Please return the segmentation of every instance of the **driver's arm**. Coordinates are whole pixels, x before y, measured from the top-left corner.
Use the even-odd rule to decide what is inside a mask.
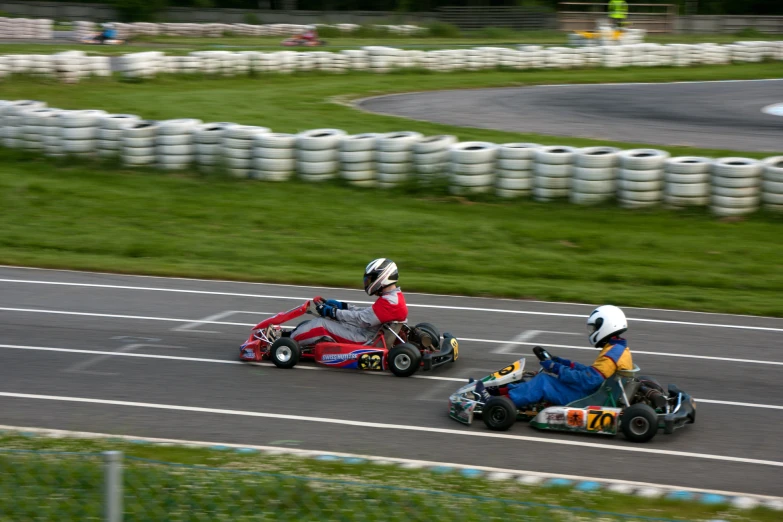
[[[346,310],[336,310],[336,319],[340,322],[355,326],[362,328],[370,328],[380,326],[381,322],[371,307],[361,308],[352,307]]]
[[[566,366],[562,366],[559,371],[558,376],[563,383],[583,386],[586,384],[592,386],[599,386],[604,382],[605,378],[595,368],[582,365],[578,365],[582,368],[573,368]]]

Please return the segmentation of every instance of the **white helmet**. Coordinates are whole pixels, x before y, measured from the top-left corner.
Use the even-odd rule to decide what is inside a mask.
[[[397,283],[398,279],[398,269],[396,264],[391,260],[383,258],[372,260],[366,267],[363,281],[365,290],[368,295],[374,295],[379,294],[386,287]]]
[[[604,305],[595,309],[587,319],[587,324],[589,335],[589,341],[592,345],[597,347],[602,344],[611,336],[620,334],[624,332],[628,329],[626,317],[621,309],[612,305]]]

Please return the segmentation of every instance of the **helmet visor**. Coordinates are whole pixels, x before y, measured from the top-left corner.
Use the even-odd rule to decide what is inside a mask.
[[[603,318],[599,316],[594,323],[587,323],[587,327],[588,333],[592,335],[594,333],[599,329],[603,323]]]
[[[373,276],[370,274],[366,274],[364,277],[363,282],[365,291],[367,291],[372,283],[373,283]]]

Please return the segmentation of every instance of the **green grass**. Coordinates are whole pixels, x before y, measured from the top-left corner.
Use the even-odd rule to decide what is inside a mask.
[[[153,171],[133,171],[105,165],[68,161],[59,163],[6,151],[0,153],[0,263],[125,272],[314,284],[356,286],[361,268],[371,257],[390,256],[400,263],[404,289],[443,293],[502,296],[783,316],[783,244],[778,240],[782,217],[761,213],[744,220],[717,220],[705,211],[625,211],[608,204],[600,208],[579,208],[566,203],[506,202],[487,197],[472,201],[448,197],[443,189],[410,187],[390,192],[347,188],[337,183],[315,186],[294,182],[274,184]],[[565,82],[773,77],[780,67],[775,63],[736,66],[618,71],[485,72],[436,75],[421,74],[265,77],[254,79],[165,79],[136,85],[113,80],[91,81],[76,86],[17,79],[4,85],[3,98],[38,98],[60,108],[99,108],[114,112],[130,112],[156,119],[194,117],[207,121],[231,121],[268,126],[279,132],[334,126],[352,132],[410,130],[497,142],[524,141],[580,145],[614,144],[629,148],[632,144],[461,128],[366,114],[333,100],[398,91]],[[728,155],[732,152],[666,146],[674,154]]]
[[[82,452],[94,453],[109,450],[120,450],[125,454],[126,509],[137,516],[156,502],[155,490],[166,488],[171,495],[188,495],[169,505],[187,504],[199,509],[203,503],[201,497],[222,489],[224,493],[213,500],[212,510],[220,511],[232,507],[226,505],[235,489],[245,490],[245,501],[260,494],[259,484],[269,480],[262,475],[245,475],[209,473],[187,468],[179,468],[173,472],[170,466],[152,465],[126,458],[131,457],[192,466],[203,466],[226,470],[359,483],[363,486],[339,486],[345,502],[353,491],[374,491],[366,486],[374,485],[395,488],[410,488],[450,494],[476,496],[630,514],[640,517],[657,517],[688,520],[774,521],[779,514],[767,509],[740,510],[723,505],[711,506],[686,501],[638,498],[604,491],[579,492],[566,488],[523,485],[513,481],[492,481],[464,477],[456,472],[441,473],[374,464],[316,460],[299,456],[256,453],[239,454],[233,451],[131,443],[118,439],[82,439],[29,437],[7,432],[0,435],[0,448],[22,450]],[[0,452],[0,466],[7,460],[15,465],[6,476],[7,490],[17,492],[6,499],[12,509],[36,487],[44,489],[50,483],[62,488],[79,486],[89,493],[91,484],[99,487],[100,476],[95,461],[88,458],[13,456]],[[406,492],[405,500],[423,510],[437,508],[444,501],[454,503],[454,497],[422,496]],[[323,483],[276,477],[275,481],[280,485],[277,495],[293,482],[300,491],[328,491]],[[560,520],[563,512],[544,510],[536,520]],[[274,515],[284,518],[295,506],[282,504]],[[271,506],[259,498],[258,509],[268,511]],[[62,495],[50,495],[48,502],[57,502]],[[300,498],[305,505],[313,505],[313,498]],[[588,514],[580,515],[580,520],[600,518]],[[26,488],[13,487],[16,482],[26,482]],[[470,520],[470,513],[464,513],[459,520]],[[188,480],[188,488],[181,487],[182,480]],[[601,520],[616,520],[605,515]],[[55,473],[60,481],[51,479]],[[444,515],[439,520],[450,518]]]

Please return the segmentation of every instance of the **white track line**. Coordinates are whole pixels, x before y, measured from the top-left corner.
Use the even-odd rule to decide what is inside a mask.
[[[686,452],[636,446],[614,445],[571,440],[525,436],[483,431],[449,429],[423,426],[402,425],[296,415],[176,405],[88,398],[4,392],[0,392],[0,397],[24,399],[130,407],[173,411],[275,419],[368,428],[445,434],[450,435],[512,440],[601,449],[634,453],[644,453],[658,456],[663,455],[727,462],[778,467],[783,467],[783,462],[721,455]]]
[[[259,362],[251,363],[234,360],[213,359],[166,355],[138,353],[134,352],[104,351],[94,350],[31,346],[0,344],[0,349],[14,349],[28,351],[43,351],[104,356],[130,357],[169,360],[188,362],[197,362],[218,364],[241,365],[249,365],[275,367],[272,362]],[[783,410],[783,406],[696,398],[695,400],[701,403]],[[458,378],[454,377],[433,376],[427,375],[414,375],[409,378],[428,380],[447,381],[451,382],[466,383],[467,379],[463,377]],[[332,371],[342,373],[342,370],[317,366],[294,366],[295,370]],[[391,373],[362,372],[363,375],[392,377]],[[145,346],[155,347],[158,345],[146,345]]]
[[[296,296],[287,296],[256,294],[210,291],[186,289],[175,289],[121,285],[94,284],[10,279],[0,279],[0,282],[11,283],[65,286],[93,288],[162,292],[251,298],[260,299],[295,300],[304,300],[308,297]],[[561,317],[586,318],[588,314],[574,314],[490,308],[419,304],[408,303],[409,308],[441,309],[446,310],[497,313]],[[779,332],[783,332],[783,328],[727,324],[706,323],[629,317],[630,321],[705,327]],[[372,301],[362,301],[350,300],[351,303],[371,305]]]
[[[201,441],[99,433],[56,429],[0,425],[0,430],[36,433],[55,438],[69,437],[83,439],[119,439],[133,441],[143,440],[151,443],[172,444],[187,446],[211,447],[218,446],[240,449],[254,449],[259,451],[280,452],[306,457],[325,455],[347,458],[357,458],[375,461],[392,462],[402,464],[412,464],[424,467],[448,467],[458,469],[474,469],[490,473],[494,472],[537,476],[544,479],[553,478],[560,478],[578,481],[587,481],[620,484],[637,487],[650,487],[698,493],[708,493],[731,497],[745,496],[763,500],[779,500],[783,498],[765,495],[675,486],[626,480],[562,474],[471,465],[380,456],[295,448],[284,446],[249,445],[223,442],[209,442]]]

